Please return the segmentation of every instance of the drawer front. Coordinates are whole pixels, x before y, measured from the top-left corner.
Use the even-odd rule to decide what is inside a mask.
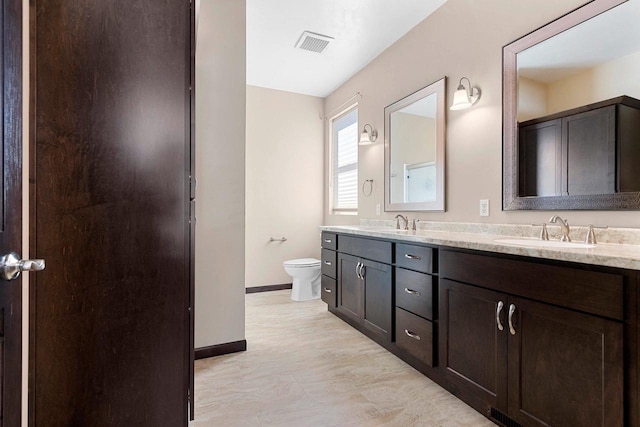
[[[433,305],[435,285],[437,279],[430,275],[411,271],[400,268],[396,268],[396,288],[395,292],[396,298],[396,306],[400,307],[419,316],[423,317],[429,320],[433,320]]]
[[[321,258],[322,258],[321,263],[321,270],[322,274],[330,277],[336,279],[336,252],[331,250],[326,249],[322,249]]]
[[[336,250],[337,248],[337,235],[333,233],[323,232],[322,231],[321,243],[321,247],[327,249]]]
[[[427,273],[433,273],[433,248],[414,245],[400,244],[396,244],[395,264],[400,267],[406,268]]]
[[[359,257],[389,264],[392,262],[392,244],[391,242],[341,235],[339,245],[339,251]]]
[[[400,308],[395,308],[396,316],[396,345],[407,352],[431,367],[435,366],[433,356],[434,352],[433,343],[434,342],[433,325],[430,321],[423,319]]]
[[[324,302],[328,304],[329,307],[334,308],[336,307],[336,293],[336,280],[332,278],[322,275],[321,278],[321,297]]]
[[[440,277],[445,278],[543,302],[623,321],[623,276],[621,275],[585,270],[568,266],[551,265],[532,261],[523,261],[488,255],[444,250],[440,250],[439,265]]]

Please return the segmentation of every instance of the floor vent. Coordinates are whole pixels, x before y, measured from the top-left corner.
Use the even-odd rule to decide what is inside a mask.
[[[492,407],[490,413],[490,417],[500,425],[504,427],[523,427],[523,426],[509,417],[505,414],[498,410]]]
[[[333,37],[328,36],[315,33],[307,31],[304,31],[300,37],[295,45],[296,48],[307,50],[312,52],[321,53],[326,49],[328,45],[333,39]]]

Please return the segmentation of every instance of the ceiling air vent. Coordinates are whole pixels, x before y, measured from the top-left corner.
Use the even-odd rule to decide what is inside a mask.
[[[324,35],[308,31],[304,31],[299,38],[295,46],[297,48],[306,50],[318,53],[322,53],[328,45],[334,38]]]

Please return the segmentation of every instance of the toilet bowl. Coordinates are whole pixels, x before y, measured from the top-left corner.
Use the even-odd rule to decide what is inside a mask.
[[[291,299],[295,301],[304,301],[318,299],[320,298],[321,261],[314,258],[303,258],[290,260],[283,262],[284,270],[293,278]]]

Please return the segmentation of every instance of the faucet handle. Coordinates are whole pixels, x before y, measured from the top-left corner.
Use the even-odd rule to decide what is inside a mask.
[[[542,227],[540,232],[539,239],[544,241],[548,241],[549,239],[548,231],[547,230],[546,223],[542,223],[540,224],[532,224],[532,226],[540,226]]]
[[[597,244],[596,238],[595,234],[594,229],[606,229],[609,227],[607,226],[595,226],[591,224],[590,223],[585,239],[585,243],[588,244]]]

